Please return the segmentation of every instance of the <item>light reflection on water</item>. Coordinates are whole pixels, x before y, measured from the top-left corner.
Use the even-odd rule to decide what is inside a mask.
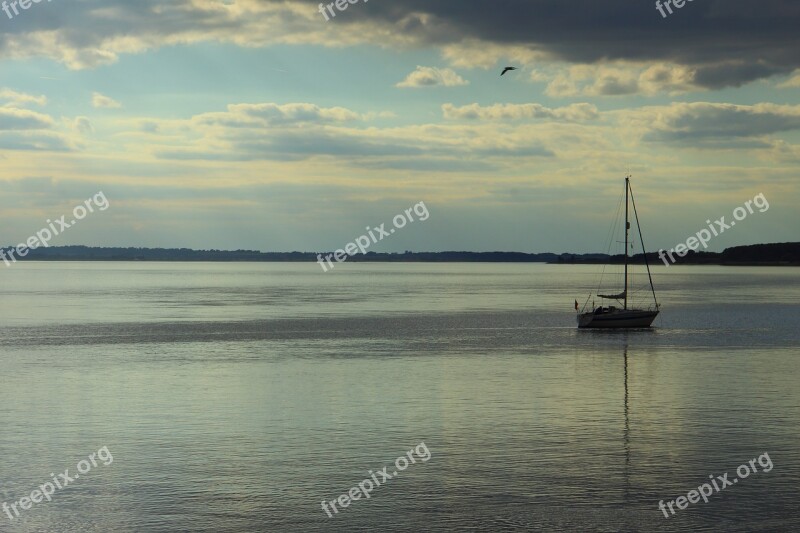
[[[594,279],[593,267],[545,265],[350,265],[326,275],[313,265],[257,264],[24,264],[16,265],[1,316],[0,355],[4,376],[0,396],[0,497],[11,503],[105,444],[114,455],[114,464],[98,468],[12,522],[0,514],[0,531],[201,531],[446,530],[485,529],[627,531],[797,530],[800,522],[795,511],[800,477],[800,390],[797,386],[800,278],[798,269],[673,268],[656,270],[655,281],[664,309],[655,332],[577,332],[570,304]],[[321,500],[332,500],[421,441],[431,449],[431,460],[410,468],[330,520],[321,509]],[[775,466],[665,520],[657,501],[670,500],[768,451]]]

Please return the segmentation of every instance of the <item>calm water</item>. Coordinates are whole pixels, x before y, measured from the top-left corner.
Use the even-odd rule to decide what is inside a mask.
[[[105,445],[114,462],[102,463],[12,520],[0,513],[0,532],[159,531],[440,531],[501,530],[558,531],[800,531],[800,352],[800,268],[658,267],[653,275],[664,309],[654,331],[620,333],[576,331],[572,300],[583,300],[596,281],[596,266],[440,264],[345,264],[324,275],[316,264],[20,263],[4,270],[0,336],[0,501],[16,502],[66,468],[73,477],[78,463]],[[736,478],[736,467],[767,452],[774,468],[750,476],[666,519],[658,507],[659,500],[672,501],[717,475]],[[321,507],[385,466],[396,472],[394,460],[424,441],[430,454],[330,519]]]

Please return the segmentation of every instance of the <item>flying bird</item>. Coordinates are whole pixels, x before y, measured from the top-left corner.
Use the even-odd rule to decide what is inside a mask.
[[[511,67],[504,67],[506,68],[502,71],[501,76],[503,76],[506,72],[510,71],[517,70],[517,67],[509,66]]]

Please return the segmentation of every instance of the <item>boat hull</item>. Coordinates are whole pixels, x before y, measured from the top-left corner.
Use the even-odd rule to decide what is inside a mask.
[[[613,329],[636,328],[649,328],[660,311],[630,310],[620,310],[615,312],[596,314],[592,312],[578,315],[578,327],[590,329]]]

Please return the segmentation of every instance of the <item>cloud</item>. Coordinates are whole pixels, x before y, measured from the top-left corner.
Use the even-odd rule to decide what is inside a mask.
[[[782,66],[759,59],[749,61],[745,60],[723,61],[713,64],[701,65],[694,71],[693,82],[698,85],[712,89],[721,89],[727,87],[739,87],[751,81],[768,78],[775,75],[785,74],[790,67]]]
[[[9,132],[0,131],[0,148],[8,150],[52,151],[64,152],[69,151],[74,151],[75,147],[61,135],[45,132],[15,132],[13,135]]]
[[[472,66],[485,66],[489,56],[503,57],[500,47],[506,47],[509,57],[522,49],[546,57],[549,61],[573,64],[601,64],[622,61],[646,64],[667,63],[695,69],[694,83],[706,88],[740,85],[800,67],[800,56],[793,53],[800,43],[800,36],[796,30],[800,22],[800,12],[792,0],[764,0],[755,5],[749,0],[711,0],[690,4],[691,17],[665,22],[651,3],[632,3],[627,0],[604,0],[601,5],[594,0],[579,0],[557,3],[550,0],[498,1],[464,10],[456,0],[432,2],[424,0],[408,0],[404,2],[370,6],[367,16],[387,25],[401,18],[414,16],[418,23],[407,28],[419,43],[441,47],[464,67],[469,55],[453,53],[452,46],[462,42],[483,43],[491,50],[491,54],[477,54]],[[630,89],[610,81],[605,86],[607,91],[619,93]]]
[[[122,107],[120,103],[107,96],[104,95],[98,92],[93,92],[92,97],[92,103],[93,107],[98,108],[118,108]]]
[[[532,119],[547,119],[574,122],[592,120],[600,117],[597,108],[593,105],[586,103],[573,104],[565,107],[552,109],[535,103],[521,104],[496,104],[489,106],[481,106],[476,103],[459,107],[447,103],[442,106],[443,115],[445,119],[454,120],[486,120],[490,121]]]
[[[138,121],[138,129],[143,132],[150,133],[158,133],[159,127],[158,122],[151,120],[145,120]]]
[[[394,159],[390,158],[385,158],[378,160],[371,160],[363,162],[361,166],[368,169],[375,169],[382,170],[386,169],[395,170],[406,170],[416,172],[430,172],[453,173],[463,174],[464,173],[478,173],[496,170],[497,166],[483,161],[467,160],[451,158],[437,158],[433,157],[419,158],[415,157],[411,158],[406,157]]]
[[[704,89],[697,84],[695,77],[696,72],[689,68],[677,65],[660,64],[656,64],[649,67],[639,74],[638,83],[639,91],[644,94],[649,95],[654,95],[662,92],[666,92],[672,95],[694,91],[699,91]]]
[[[0,107],[0,130],[26,130],[47,129],[53,127],[54,123],[53,119],[47,115],[24,109],[11,108],[7,107]]]
[[[564,73],[558,74],[548,86],[546,90],[546,94],[553,97],[576,96],[613,96],[630,95],[639,92],[637,75],[630,69],[595,65],[580,65],[571,67]]]
[[[781,140],[778,140],[773,143],[771,152],[764,154],[764,159],[771,163],[778,162],[782,162],[795,165],[800,164],[800,145],[794,145]]]
[[[206,113],[195,118],[198,122],[206,124],[218,124],[233,127],[248,127],[272,125],[277,126],[284,126],[308,123],[324,124],[345,123],[364,119],[365,117],[351,110],[341,107],[324,108],[308,103],[291,103],[282,105],[273,103],[263,103],[259,104],[233,104],[227,106],[228,111],[221,113]]]
[[[81,134],[93,133],[94,129],[91,122],[88,118],[83,116],[79,116],[74,119],[71,124],[73,130]]]
[[[164,47],[202,43],[225,43],[243,47],[260,47],[274,44],[340,46],[371,42],[384,44],[391,42],[412,45],[413,41],[395,33],[391,28],[350,16],[329,24],[322,23],[316,6],[301,0],[238,0],[234,3],[215,0],[138,0],[134,3],[124,0],[88,0],[74,4],[47,4],[47,17],[20,17],[7,32],[0,36],[0,57],[19,59],[45,57],[61,63],[74,70],[89,69],[116,63],[122,54],[138,54]]]
[[[502,125],[488,121],[477,125],[455,124],[431,124],[377,127],[368,123],[371,119],[383,117],[384,113],[361,113],[343,108],[327,108],[308,103],[238,103],[226,105],[226,111],[201,113],[182,120],[148,119],[151,130],[158,131],[158,139],[141,133],[142,119],[132,119],[129,126],[136,131],[126,133],[142,143],[140,149],[160,159],[180,161],[246,162],[253,161],[291,162],[336,159],[338,164],[359,168],[443,169],[448,161],[459,160],[461,169],[468,162],[482,162],[482,168],[504,164],[512,158],[556,157],[544,132],[513,128],[504,130]],[[563,121],[590,118],[597,110],[585,104],[576,104],[561,109],[535,108],[535,115]],[[451,113],[454,117],[466,111],[453,107]],[[414,165],[408,165],[407,157],[412,157],[419,162]]]
[[[41,105],[46,104],[47,100],[44,96],[34,96],[3,88],[0,92],[0,99],[4,99],[8,102],[0,108],[0,149],[8,150],[39,151],[51,151],[64,152],[77,150],[76,144],[66,136],[56,131],[57,127],[56,121],[50,115],[14,106],[31,103]],[[74,127],[78,125],[81,117],[74,122],[68,119],[61,120],[69,127]]]
[[[441,46],[441,54],[452,66],[462,68],[481,68],[488,69],[494,67],[501,61],[505,61],[511,64],[533,64],[546,59],[546,53],[529,48],[523,45],[515,45],[497,44],[490,42],[466,38],[457,42]]]
[[[740,105],[725,103],[694,102],[696,103],[674,103],[669,106],[649,107],[623,112],[622,122],[642,132],[642,140],[649,142],[663,142],[710,148],[719,147],[763,148],[771,146],[770,142],[764,138],[771,135],[800,130],[800,105],[794,106],[763,103],[752,105]]]
[[[2,88],[0,91],[0,101],[6,101],[3,105],[7,106],[18,107],[31,103],[41,106],[45,105],[48,99],[44,96],[36,96],[24,93],[22,93],[6,88]]]
[[[20,17],[0,38],[0,58],[47,57],[75,69],[94,68],[116,62],[121,54],[134,54],[169,46],[202,43],[227,43],[243,47],[261,47],[277,44],[337,47],[361,44],[391,48],[435,47],[452,66],[489,68],[502,59],[518,61],[522,66],[543,62],[596,65],[623,61],[647,65],[665,63],[690,68],[694,73],[693,84],[706,88],[734,86],[800,69],[800,56],[794,52],[800,44],[800,11],[793,0],[718,0],[691,3],[681,16],[665,21],[650,2],[632,3],[628,0],[573,0],[559,3],[552,0],[499,0],[463,8],[463,0],[405,0],[401,2],[372,2],[328,24],[322,23],[317,0],[239,0],[230,3],[213,0],[137,0],[91,0],[69,4],[48,3],[46,16]],[[617,77],[607,79],[596,88],[609,94],[623,94],[632,88]]]
[[[557,97],[569,97],[582,96],[605,97],[638,95],[651,96],[661,93],[678,94],[694,91],[701,91],[705,89],[695,83],[696,71],[679,65],[657,64],[647,65],[623,63],[618,62],[613,64],[593,65],[574,65],[561,70],[553,76],[545,91],[548,96]],[[545,75],[538,71],[536,81],[544,81]]]
[[[432,67],[417,66],[416,70],[409,74],[403,81],[396,84],[396,87],[403,88],[415,88],[441,86],[447,87],[462,86],[470,84],[450,68],[441,69]]]
[[[800,87],[800,70],[798,70],[788,79],[784,82],[776,86],[779,88],[796,88]]]

